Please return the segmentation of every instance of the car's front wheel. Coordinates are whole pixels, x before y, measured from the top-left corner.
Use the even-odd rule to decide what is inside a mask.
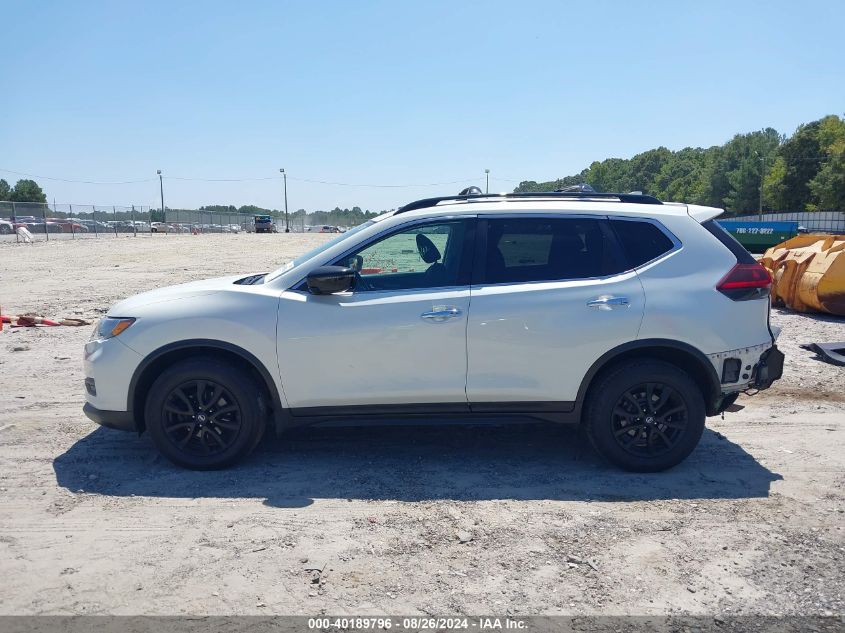
[[[684,460],[696,447],[703,432],[705,421],[705,408],[703,395],[700,388],[687,373],[677,366],[659,360],[631,360],[619,364],[602,374],[594,386],[584,415],[589,436],[596,450],[612,463],[624,469],[637,472],[654,472],[668,469]]]
[[[187,468],[199,470],[219,469],[232,465],[247,456],[257,444],[263,434],[266,423],[266,412],[259,387],[249,373],[242,368],[208,357],[198,357],[178,362],[163,372],[152,385],[147,396],[145,408],[146,427],[159,450],[174,463]]]

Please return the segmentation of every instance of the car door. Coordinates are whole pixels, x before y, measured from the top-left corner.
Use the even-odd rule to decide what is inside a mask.
[[[467,335],[468,368],[467,395],[473,411],[515,410],[525,411],[570,411],[586,371],[601,355],[620,344],[636,339],[644,308],[644,292],[635,272],[627,270],[613,234],[603,216],[540,215],[509,217],[494,215],[479,218],[479,242],[472,288],[472,302]]]
[[[308,415],[401,412],[466,411],[466,323],[469,307],[469,286],[475,231],[473,217],[410,222],[392,229],[330,262],[356,269],[356,283],[351,291],[330,295],[312,295],[304,282],[281,295],[277,338],[279,364],[285,395],[293,415]]]

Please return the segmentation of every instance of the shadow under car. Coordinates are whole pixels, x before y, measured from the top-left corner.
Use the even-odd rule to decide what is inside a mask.
[[[404,501],[445,500],[465,501],[511,499],[520,500],[635,501],[673,499],[735,499],[768,497],[771,483],[782,478],[761,465],[753,456],[720,434],[706,428],[698,448],[682,464],[662,473],[639,474],[620,471],[595,455],[587,440],[579,437],[575,427],[543,423],[511,425],[481,425],[312,427],[288,432],[280,438],[267,438],[246,462],[227,470],[199,472],[180,469],[161,457],[148,437],[100,428],[75,443],[53,461],[58,485],[72,491],[115,496],[146,496],[172,498],[264,498],[267,505],[278,507],[304,507],[319,498]]]

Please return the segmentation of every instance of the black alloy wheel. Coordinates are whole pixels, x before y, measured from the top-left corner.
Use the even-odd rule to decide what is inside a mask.
[[[658,456],[670,452],[683,435],[687,422],[687,406],[680,393],[667,384],[656,382],[647,382],[626,390],[617,402],[612,413],[612,425],[614,438],[621,448],[632,455],[644,457]]]
[[[248,366],[236,361],[206,356],[196,356],[179,361],[164,370],[152,384],[146,396],[144,411],[144,423],[157,448],[169,459],[178,465],[195,470],[207,470],[227,467],[243,459],[256,447],[264,433],[268,420],[266,393]]]
[[[604,370],[591,385],[583,416],[583,422],[594,447],[607,460],[624,469],[636,472],[658,472],[672,467],[683,461],[696,447],[704,430],[706,412],[703,392],[698,383],[681,367],[658,359],[642,358],[622,361]]]
[[[168,438],[175,447],[187,454],[196,455],[211,455],[222,452],[232,446],[241,430],[242,411],[234,396],[223,386],[211,380],[194,380],[182,384],[170,391],[163,404],[164,430]]]

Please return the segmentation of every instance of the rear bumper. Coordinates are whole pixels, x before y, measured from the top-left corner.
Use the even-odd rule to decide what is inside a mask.
[[[782,377],[785,356],[775,345],[771,345],[757,358],[756,362],[750,361],[750,357],[746,356],[743,362],[753,362],[753,365],[747,365],[741,371],[751,373],[743,373],[741,381],[731,384],[721,383],[722,392],[714,401],[708,404],[707,415],[711,416],[720,414],[733,404],[739,395],[749,389],[764,390],[769,388],[774,382]],[[736,351],[717,355],[711,355],[711,361],[715,357],[722,362],[737,357]],[[747,355],[749,350],[748,348],[742,351]]]
[[[785,355],[774,345],[761,356],[755,372],[754,379],[752,386],[759,390],[768,389],[774,382],[782,377]]]
[[[773,382],[781,377],[784,357],[774,344],[770,341],[761,344],[714,354],[708,354],[708,358],[720,379],[722,394],[728,394],[744,391],[751,388],[762,390],[770,387]]]
[[[89,403],[86,403],[83,408],[84,414],[93,421],[105,427],[126,431],[136,431],[137,427],[132,412],[128,411],[111,411],[98,409]]]

